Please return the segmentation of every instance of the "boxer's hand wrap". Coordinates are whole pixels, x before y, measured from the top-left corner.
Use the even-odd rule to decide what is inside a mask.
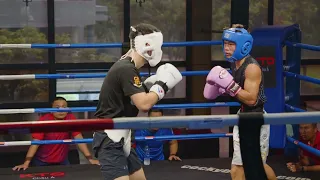
[[[234,80],[231,74],[225,69],[220,66],[214,66],[216,67],[212,68],[207,77],[207,83],[212,84],[210,85],[215,85],[215,84],[219,86],[226,91],[229,95],[233,97],[237,95],[242,89]]]
[[[142,85],[146,93],[150,92],[149,91],[149,89],[146,84],[142,83]]]
[[[150,88],[150,92],[155,92],[158,96],[159,100],[160,100],[164,97],[168,90],[168,86],[163,82],[162,81],[158,81]]]
[[[163,98],[166,93],[182,80],[182,76],[179,70],[174,66],[172,64],[166,63],[158,68],[155,76],[157,80],[154,85],[150,88],[150,92],[155,92],[158,96],[160,101]]]
[[[234,97],[235,96],[241,91],[239,90],[243,90],[242,89],[239,84],[238,84],[234,81],[232,81],[230,85],[226,88],[226,90],[229,95]]]

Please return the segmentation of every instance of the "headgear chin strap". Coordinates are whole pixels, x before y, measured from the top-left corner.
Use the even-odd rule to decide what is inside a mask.
[[[144,35],[140,35],[136,36],[134,40],[133,40],[135,51],[136,49],[137,53],[147,60],[150,66],[153,67],[155,66],[161,61],[163,52],[161,48],[163,43],[163,36],[161,32],[152,32],[154,33]]]
[[[230,28],[225,30],[224,30],[222,38],[223,49],[224,55],[227,61],[232,62],[234,62],[242,59],[248,55],[252,49],[253,43],[253,38],[249,32],[243,28]],[[231,57],[229,58],[226,57],[226,55],[224,51],[224,41],[228,41],[232,42],[236,44],[236,47]]]

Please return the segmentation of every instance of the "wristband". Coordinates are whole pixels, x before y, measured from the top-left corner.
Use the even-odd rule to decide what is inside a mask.
[[[148,86],[147,88],[146,84],[142,83],[142,87],[143,87],[146,93],[150,92],[149,91]]]
[[[227,88],[227,90],[228,94],[229,94],[233,97],[238,94],[240,90],[242,90],[241,86],[235,82],[233,81]]]
[[[156,84],[151,87],[149,92],[153,92],[157,94],[158,95],[158,99],[160,100],[165,96],[165,92],[163,88],[158,84]]]
[[[88,159],[89,161],[89,159],[93,159],[93,158],[90,154],[89,156],[85,156],[87,160]]]
[[[154,83],[160,85],[163,89],[166,94],[168,91],[169,90],[167,85],[165,85],[167,84],[161,81],[157,81]]]
[[[170,156],[176,156],[176,154],[170,154]]]

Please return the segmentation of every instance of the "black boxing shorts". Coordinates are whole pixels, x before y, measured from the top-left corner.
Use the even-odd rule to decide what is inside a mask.
[[[99,131],[94,133],[92,148],[93,146],[93,152],[96,158],[99,160],[101,167],[100,169],[104,180],[112,180],[124,176],[128,176],[141,169],[142,168],[142,164],[137,155],[134,149],[132,147],[128,157],[126,157],[124,151],[123,152],[124,139],[121,139],[120,142],[115,142],[110,139],[107,134],[101,131]]]

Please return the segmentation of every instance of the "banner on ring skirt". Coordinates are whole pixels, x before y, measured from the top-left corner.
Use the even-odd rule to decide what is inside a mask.
[[[250,54],[257,60],[262,68],[263,73],[264,77],[264,84],[265,88],[274,88],[277,86],[276,75],[276,60],[275,62],[276,52],[275,47],[269,46],[254,46]]]
[[[208,167],[192,165],[184,165],[180,167],[182,168],[180,169],[185,169],[194,170],[210,172],[215,173],[219,173],[228,174],[230,173],[230,169],[220,169],[212,167]],[[276,177],[278,178],[276,179],[281,180],[311,180],[310,178],[306,178],[300,177],[297,175],[296,177],[292,176],[287,176],[281,175]]]

